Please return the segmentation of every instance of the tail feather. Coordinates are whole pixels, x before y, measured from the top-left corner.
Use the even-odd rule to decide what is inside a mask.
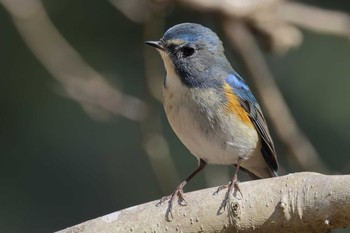
[[[267,178],[273,177],[277,177],[278,175],[277,171],[271,169],[265,162],[266,161],[260,161],[260,163],[255,163],[254,161],[246,160],[245,162],[244,160],[240,168],[243,172],[247,173],[253,180]],[[264,165],[265,163],[265,167]]]

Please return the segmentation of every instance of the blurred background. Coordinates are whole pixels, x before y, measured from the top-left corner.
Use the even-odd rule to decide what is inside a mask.
[[[245,1],[232,1],[230,6],[216,6],[204,0],[179,1],[159,0],[112,0],[108,1],[86,0],[0,0],[0,207],[0,232],[52,232],[131,206],[158,199],[174,191],[175,187],[197,166],[197,162],[172,132],[161,105],[161,87],[165,73],[161,59],[155,50],[145,46],[143,40],[158,40],[167,28],[181,22],[197,22],[213,29],[223,39],[226,53],[234,67],[248,82],[262,105],[276,145],[281,167],[280,175],[301,171],[315,171],[327,174],[345,174],[350,172],[350,110],[349,106],[350,96],[350,3],[346,1],[309,0],[296,2],[288,1]],[[227,166],[210,166],[191,181],[184,191],[191,191],[226,183],[234,168]],[[242,173],[240,180],[248,179]]]

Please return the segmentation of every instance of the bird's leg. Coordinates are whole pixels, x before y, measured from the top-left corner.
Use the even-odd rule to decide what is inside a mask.
[[[186,180],[181,183],[171,195],[161,198],[159,202],[155,205],[158,206],[159,206],[164,202],[168,200],[168,207],[166,213],[166,219],[169,220],[170,220],[169,216],[171,216],[171,218],[173,218],[172,211],[173,203],[175,200],[177,196],[178,198],[178,203],[183,206],[187,205],[187,203],[184,198],[183,195],[183,189],[186,184],[198,173],[205,167],[206,163],[204,160],[200,159],[200,162],[198,166],[186,179]]]
[[[236,168],[232,177],[230,181],[227,185],[223,185],[218,188],[214,194],[218,194],[222,189],[228,188],[224,199],[218,211],[220,213],[222,209],[225,209],[234,188],[242,195],[242,193],[239,187],[238,182],[238,172],[240,167],[241,161],[242,163],[242,158],[239,158],[237,162]]]

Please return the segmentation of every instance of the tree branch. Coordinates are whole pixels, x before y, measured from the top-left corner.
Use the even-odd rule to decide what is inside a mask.
[[[350,227],[350,175],[343,175],[329,176],[316,173],[303,172],[275,178],[259,180],[241,183],[240,186],[243,196],[239,195],[231,198],[229,205],[225,212],[221,214],[216,213],[226,192],[222,191],[217,195],[212,195],[217,188],[211,188],[184,194],[189,205],[185,206],[174,206],[174,220],[168,223],[164,217],[167,205],[156,207],[157,201],[146,203],[106,215],[63,230],[58,233],[91,232],[199,232],[249,232],[253,230],[257,233],[269,232],[271,233],[284,231],[284,233],[293,232],[328,232],[332,229],[343,227]]]
[[[147,113],[147,107],[145,103],[139,99],[121,92],[111,85],[104,76],[88,65],[75,49],[67,42],[49,18],[41,0],[35,0],[26,1],[18,0],[0,0],[0,3],[7,9],[13,20],[13,22],[23,40],[42,64],[62,86],[61,94],[78,102],[85,111],[92,117],[97,120],[105,120],[112,116],[123,116],[132,120],[139,121],[143,119]]]
[[[350,16],[348,13],[336,11],[334,10],[322,9],[315,6],[307,5],[299,2],[291,1],[286,1],[285,3],[280,5],[278,8],[277,14],[284,20],[295,25],[302,27],[306,29],[320,33],[324,33],[334,35],[342,36],[346,37],[350,39]]]

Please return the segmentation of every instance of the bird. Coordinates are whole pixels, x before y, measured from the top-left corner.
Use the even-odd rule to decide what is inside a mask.
[[[166,75],[162,88],[162,102],[168,120],[173,130],[179,139],[198,160],[198,166],[176,189],[171,195],[162,198],[158,204],[168,200],[167,217],[172,216],[173,203],[177,196],[179,203],[187,204],[184,198],[183,189],[186,184],[208,164],[235,165],[235,170],[228,184],[220,186],[217,191],[228,188],[225,198],[219,208],[225,208],[229,198],[235,188],[240,192],[237,175],[239,170],[246,172],[252,179],[260,179],[278,176],[278,164],[276,152],[268,127],[260,106],[244,79],[235,71],[224,54],[223,44],[217,34],[207,27],[194,23],[182,23],[169,28],[159,41],[144,41],[148,45],[154,47],[160,54],[166,70]]]

